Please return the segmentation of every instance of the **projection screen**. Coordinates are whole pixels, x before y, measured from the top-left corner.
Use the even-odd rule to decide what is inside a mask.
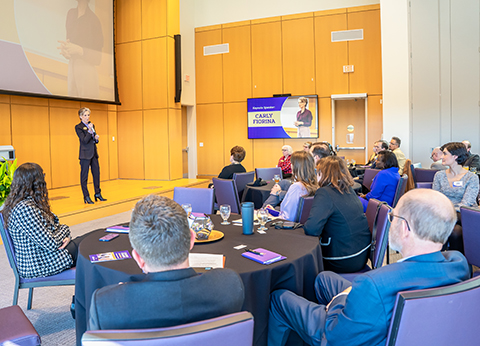
[[[111,103],[118,103],[115,76],[113,19],[113,0],[2,0],[0,8],[0,93],[87,100]]]

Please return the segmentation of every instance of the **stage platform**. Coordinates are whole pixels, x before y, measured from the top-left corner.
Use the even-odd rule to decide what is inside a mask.
[[[81,189],[79,185],[70,187],[54,189],[49,189],[49,198],[52,210],[59,218],[61,223],[66,224],[70,226],[104,217],[113,215],[133,209],[136,202],[144,196],[152,193],[173,198],[173,191],[174,187],[207,187],[209,182],[207,179],[180,179],[172,181],[144,180],[135,180],[120,179],[116,180],[106,181],[101,182],[102,196],[108,200],[104,202],[99,201],[94,204],[84,204]],[[94,200],[93,185],[89,184],[90,197]]]

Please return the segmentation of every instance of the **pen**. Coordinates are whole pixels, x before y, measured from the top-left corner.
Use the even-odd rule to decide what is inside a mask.
[[[264,254],[265,253],[261,253],[257,251],[250,249],[249,250],[248,248],[244,250],[247,252],[248,252],[258,255],[263,256]]]

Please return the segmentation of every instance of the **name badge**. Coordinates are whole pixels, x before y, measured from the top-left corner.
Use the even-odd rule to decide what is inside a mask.
[[[463,181],[454,181],[453,183],[453,187],[462,187],[463,185]]]

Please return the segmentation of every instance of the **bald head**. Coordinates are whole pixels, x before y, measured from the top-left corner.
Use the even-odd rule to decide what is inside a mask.
[[[450,235],[457,220],[456,212],[452,203],[445,195],[437,191],[429,189],[415,189],[406,193],[399,201],[395,209],[395,213],[405,218],[408,222],[412,231],[418,238],[435,243],[444,244]]]
[[[434,148],[431,154],[431,159],[435,162],[441,160],[443,156],[443,152],[440,147],[435,147],[437,148]]]

